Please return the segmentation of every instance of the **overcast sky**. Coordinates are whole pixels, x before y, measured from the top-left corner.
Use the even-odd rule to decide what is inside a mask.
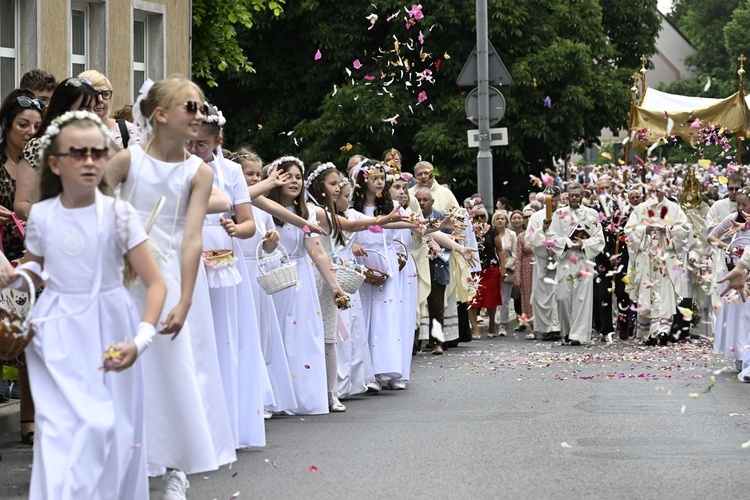
[[[658,0],[658,6],[659,10],[663,13],[667,13],[671,10],[672,0]]]

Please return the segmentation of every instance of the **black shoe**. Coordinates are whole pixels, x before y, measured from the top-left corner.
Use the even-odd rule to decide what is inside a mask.
[[[552,336],[552,332],[543,332],[541,335],[541,340],[544,341],[549,341],[553,340]]]
[[[556,341],[561,340],[562,336],[560,331],[553,331],[555,332],[551,332],[551,340]]]
[[[618,334],[620,340],[624,341],[630,338],[629,332],[628,332],[624,330],[620,330]]]
[[[644,339],[643,345],[646,346],[656,346],[658,341],[657,337],[650,337],[645,340]]]
[[[580,341],[574,340],[573,340],[569,342],[570,347],[571,346],[580,346],[582,345]]]
[[[522,332],[526,330],[527,329],[527,325],[523,324],[519,324],[518,326],[514,328],[514,331],[518,332]]]
[[[667,346],[670,340],[670,335],[668,334],[663,333],[658,336],[658,344],[661,346]]]

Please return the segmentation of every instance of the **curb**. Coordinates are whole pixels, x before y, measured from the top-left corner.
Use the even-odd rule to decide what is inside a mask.
[[[11,402],[0,404],[0,435],[18,431],[19,425],[20,403],[17,401],[11,401]]]

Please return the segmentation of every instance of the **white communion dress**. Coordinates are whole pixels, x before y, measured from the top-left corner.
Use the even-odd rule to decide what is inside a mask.
[[[145,378],[149,381],[145,388],[146,429],[149,473],[153,475],[163,474],[166,468],[176,468],[188,474],[218,469],[220,465],[236,461],[234,443],[220,374],[205,272],[199,267],[192,305],[180,333],[173,341],[169,335],[157,335],[143,360]],[[181,297],[181,249],[192,180],[203,162],[193,155],[183,162],[171,163],[159,161],[147,155],[141,146],[130,147],[131,161],[129,174],[121,189],[122,196],[130,201],[143,220],[147,220],[160,196],[166,196],[166,201],[149,235],[155,257],[167,287],[167,296],[160,322],[164,321]],[[145,288],[137,284],[131,290],[141,309],[145,305]]]
[[[101,371],[103,353],[111,345],[135,338],[140,320],[134,303],[122,282],[123,254],[147,239],[142,224],[131,205],[97,193],[96,202],[88,207],[69,209],[63,207],[59,197],[45,200],[34,205],[29,215],[26,239],[27,251],[43,258],[47,285],[33,312],[38,332],[26,350],[30,380],[36,407],[34,457],[29,498],[72,500],[82,498],[115,499],[148,498],[146,451],[143,441],[143,379],[142,362],[139,358],[130,368],[118,373]]]

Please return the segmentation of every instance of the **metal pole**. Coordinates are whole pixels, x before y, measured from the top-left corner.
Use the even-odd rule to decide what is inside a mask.
[[[477,184],[479,193],[484,201],[486,207],[491,210],[495,205],[493,195],[493,163],[490,145],[489,104],[489,69],[488,46],[488,29],[487,0],[476,0],[477,36],[477,70],[478,106],[479,151],[477,157]]]

